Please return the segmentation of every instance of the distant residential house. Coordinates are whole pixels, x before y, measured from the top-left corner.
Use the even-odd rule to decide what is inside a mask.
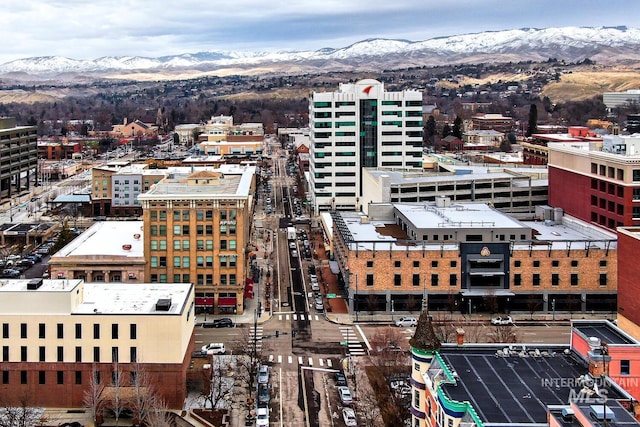
[[[137,120],[129,123],[127,118],[125,118],[122,125],[114,125],[112,128],[111,135],[116,137],[143,136],[156,136],[158,133],[158,126]]]
[[[498,131],[492,130],[471,130],[463,133],[463,139],[465,144],[473,145],[477,145],[487,147],[499,147],[505,137],[504,133]]]
[[[450,135],[440,140],[441,144],[442,148],[443,148],[448,151],[461,151],[463,148],[464,144],[462,140],[452,135]]]

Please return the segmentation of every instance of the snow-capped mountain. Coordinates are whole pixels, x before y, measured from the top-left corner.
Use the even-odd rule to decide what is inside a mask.
[[[607,63],[620,60],[640,60],[640,29],[623,27],[563,27],[541,29],[525,28],[521,29],[468,34],[417,41],[386,39],[367,39],[339,49],[327,48],[314,51],[211,52],[188,53],[154,58],[125,56],[121,57],[104,57],[92,60],[82,60],[53,56],[25,58],[0,65],[0,73],[27,73],[31,75],[53,75],[63,73],[95,73],[100,74],[117,72],[164,71],[193,69],[204,70],[214,70],[227,67],[250,68],[268,64],[272,68],[292,63],[318,69],[338,66],[355,69],[365,67],[438,65],[443,63],[494,62],[517,60],[544,60],[551,57],[572,61],[588,57],[597,61]]]

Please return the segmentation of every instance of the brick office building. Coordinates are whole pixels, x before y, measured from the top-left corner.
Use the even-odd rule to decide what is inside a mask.
[[[111,385],[115,363],[122,372],[123,387],[130,385],[132,377],[143,369],[150,377],[150,382],[169,407],[175,409],[182,408],[186,394],[186,374],[194,341],[194,289],[192,284],[169,283],[165,284],[87,283],[81,280],[64,280],[20,279],[4,281],[0,287],[0,323],[2,327],[2,349],[0,394],[3,398],[3,404],[21,405],[23,397],[28,396],[27,406],[79,408],[84,407],[83,398],[94,377],[102,384]]]
[[[249,239],[255,187],[255,166],[229,166],[224,168],[176,172],[154,185],[148,192],[137,196],[143,208],[144,234],[144,254],[147,261],[145,275],[146,281],[163,283],[168,282],[194,283],[196,288],[195,311],[219,314],[242,314],[244,309],[244,292],[247,275]]]
[[[370,312],[417,311],[427,298],[430,310],[444,310],[464,312],[496,311],[615,311],[617,283],[616,240],[614,235],[567,217],[557,222],[523,222],[517,221],[483,204],[439,202],[435,204],[385,204],[369,206],[369,216],[343,212],[333,212],[334,253],[345,288],[351,313]]]

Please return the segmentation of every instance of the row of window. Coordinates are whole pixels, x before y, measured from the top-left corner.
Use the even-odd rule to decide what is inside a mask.
[[[569,284],[572,286],[579,286],[579,273],[570,273],[569,278]],[[531,285],[537,287],[541,285],[541,274],[537,273],[533,273],[531,277]],[[513,286],[519,286],[523,285],[523,279],[522,274],[516,272],[513,276]],[[556,273],[552,273],[550,282],[552,286],[560,286],[561,282],[560,274]],[[600,273],[599,275],[598,282],[599,286],[607,286],[607,273]]]
[[[219,235],[236,235],[236,224],[219,224]],[[173,225],[173,236],[185,235],[187,236],[191,234],[190,231],[191,229],[189,225]],[[196,225],[196,235],[214,235],[214,225]],[[167,235],[167,225],[150,225],[150,231],[151,235],[155,236],[159,235],[163,236]]]
[[[237,278],[236,274],[219,274],[219,284],[222,286],[234,286],[238,284]],[[214,274],[198,274],[196,277],[196,285],[201,286],[214,286]],[[172,283],[191,283],[191,277],[189,273],[184,274],[176,273],[173,277]],[[168,274],[160,274],[154,273],[150,275],[150,282],[155,283],[168,283]]]
[[[622,181],[624,180],[624,170],[619,168],[613,168],[615,167],[595,163],[591,162],[591,173]],[[640,181],[640,169],[633,169],[633,181]]]
[[[38,371],[38,384],[43,385],[49,383],[47,377],[55,372],[55,384],[60,385],[65,385],[65,371]],[[11,375],[19,372],[20,380],[19,378],[20,384],[24,385],[28,384],[29,371],[22,370],[20,371],[14,371],[2,370],[2,384],[5,385],[12,384]],[[123,372],[117,371],[112,371],[111,380],[113,385],[118,384],[123,385],[122,380]],[[77,385],[82,385],[83,371],[74,371],[74,383]],[[137,378],[138,376],[136,371],[129,371],[129,384],[134,386],[137,382]],[[93,371],[93,384],[101,384],[101,371]]]
[[[560,267],[561,263],[560,260],[551,260],[551,267]],[[536,268],[541,267],[541,260],[532,260],[532,266]],[[579,267],[579,261],[577,260],[570,260],[570,267]],[[607,267],[607,260],[599,260],[599,267]],[[522,261],[520,260],[514,260],[514,267],[522,267]]]
[[[190,221],[191,210],[183,210],[177,209],[173,211],[173,221]],[[217,211],[219,215],[219,219],[223,221],[227,220],[232,221],[236,220],[237,216],[237,210],[226,210],[222,209]],[[214,210],[196,210],[196,221],[210,220],[214,220]],[[168,211],[164,210],[150,210],[150,220],[166,220]]]
[[[20,362],[33,362],[36,360],[30,360],[28,356],[28,346],[20,346]],[[46,358],[47,351],[45,346],[38,346],[38,358],[37,362],[47,362],[51,360]],[[4,345],[2,348],[2,362],[11,362],[15,360],[10,360],[10,346]],[[75,346],[75,363],[83,363],[83,347],[79,346]],[[92,362],[99,363],[101,362],[101,355],[102,349],[98,345],[93,348],[93,358]],[[56,362],[65,362],[64,357],[64,346],[56,346]],[[119,347],[111,347],[111,358],[110,362],[114,363],[119,361]],[[137,347],[129,347],[129,361],[133,363],[137,362]]]
[[[433,268],[437,268],[439,264],[439,260],[431,260],[431,267]],[[402,266],[402,261],[397,260],[395,261],[394,262],[394,267],[397,268],[401,268]],[[419,268],[420,266],[420,261],[414,260],[412,263],[413,268]],[[457,262],[458,261],[454,260],[449,261],[450,267],[454,268],[457,267]],[[373,268],[374,266],[374,261],[370,260],[366,263],[367,268]]]
[[[218,266],[221,268],[235,268],[237,265],[237,256],[233,255],[229,256],[218,256]],[[182,257],[178,256],[173,256],[173,268],[191,268],[191,257],[187,256]],[[150,256],[150,266],[153,268],[167,268],[167,257],[163,256]],[[212,268],[214,267],[213,256],[197,256],[195,258],[197,267],[207,267]]]
[[[42,339],[46,339],[47,323],[38,323],[38,338]],[[28,337],[29,324],[25,323],[20,323],[20,339],[27,339]],[[64,334],[65,324],[59,322],[56,326],[56,339],[64,339]],[[111,339],[119,339],[120,324],[115,323],[111,325]],[[2,323],[2,339],[10,339],[10,323]],[[83,332],[83,325],[79,323],[74,324],[75,338],[78,339],[82,339]],[[129,339],[137,339],[137,324],[129,324]],[[101,324],[93,324],[93,339],[100,339]]]

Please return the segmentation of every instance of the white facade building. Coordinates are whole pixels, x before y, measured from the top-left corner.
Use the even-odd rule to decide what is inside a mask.
[[[336,92],[314,92],[311,96],[309,109],[310,133],[310,172],[312,201],[315,212],[331,210],[361,210],[361,199],[363,193],[361,168],[378,167],[405,169],[422,169],[422,93],[418,91],[386,92],[383,83],[372,79],[365,79],[355,83],[341,84]]]

